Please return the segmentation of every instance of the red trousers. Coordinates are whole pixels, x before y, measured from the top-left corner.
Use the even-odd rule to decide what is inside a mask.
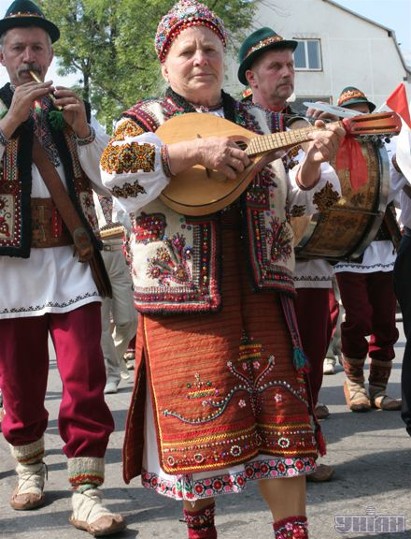
[[[362,359],[368,357],[383,361],[391,361],[395,356],[394,347],[399,335],[396,325],[395,317],[396,309],[396,301],[393,285],[393,272],[376,272],[363,274],[350,272],[339,272],[337,277],[341,298],[345,311],[345,320],[341,325],[342,353],[349,358]],[[366,337],[370,336],[369,343]]]
[[[337,325],[340,312],[340,306],[335,295],[334,289],[330,288],[332,289],[328,289],[329,297],[329,309],[330,313],[331,333],[331,338],[333,338],[337,328]]]
[[[64,314],[50,314],[38,317],[26,317],[0,320],[0,381],[6,413],[2,425],[3,435],[12,446],[22,446],[39,440],[47,429],[48,413],[45,407],[49,365],[48,339],[50,335],[54,345],[58,368],[62,382],[62,393],[58,419],[58,430],[65,444],[63,451],[68,458],[77,457],[104,457],[109,437],[114,428],[113,418],[104,398],[104,388],[106,379],[104,361],[100,345],[101,331],[100,303],[94,302]],[[53,397],[60,398],[60,394]]]
[[[297,288],[296,311],[298,326],[304,352],[308,359],[310,364],[310,370],[308,377],[311,388],[313,402],[316,406],[323,378],[323,363],[327,350],[330,341],[332,328],[331,323],[329,301],[329,289],[325,288]]]

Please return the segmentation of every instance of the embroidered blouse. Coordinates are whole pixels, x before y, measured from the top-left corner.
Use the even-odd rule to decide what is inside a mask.
[[[116,127],[115,133],[103,154],[101,162],[102,180],[124,210],[132,215],[131,246],[135,303],[138,310],[144,313],[212,311],[221,307],[219,264],[218,260],[221,250],[219,228],[221,212],[199,218],[184,216],[169,209],[158,197],[170,181],[162,161],[162,142],[155,132],[157,127],[176,114],[195,111],[190,105],[169,89],[164,98],[146,100],[138,103],[123,115]],[[324,165],[321,180],[313,190],[302,190],[292,183],[282,160],[278,159],[269,164],[257,175],[238,202],[242,216],[243,226],[239,231],[247,245],[247,262],[250,268],[255,290],[274,290],[294,295],[293,272],[294,268],[293,233],[290,223],[290,214],[312,213],[318,210],[313,202],[313,194],[323,188],[328,179],[337,177],[330,165]],[[251,104],[237,102],[223,92],[223,108],[225,117],[255,133],[264,134],[285,130],[281,115],[268,112]]]

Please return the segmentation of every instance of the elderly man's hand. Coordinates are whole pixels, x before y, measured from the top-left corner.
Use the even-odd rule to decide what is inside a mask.
[[[87,121],[85,106],[83,100],[75,94],[72,90],[58,86],[54,92],[55,100],[55,106],[63,108],[63,116],[65,121],[73,130],[79,138],[87,138],[90,134],[90,127]]]
[[[1,121],[1,127],[6,137],[9,138],[19,126],[19,125],[27,120],[33,107],[35,101],[49,94],[52,88],[52,83],[51,81],[39,83],[33,81],[17,86],[14,92],[10,107],[7,113]]]
[[[334,158],[338,149],[339,145],[346,133],[341,123],[326,124],[322,121],[316,121],[315,126],[318,130],[314,130],[311,135],[311,142],[308,147],[306,154],[306,157],[308,161],[315,163],[327,162]]]
[[[319,130],[314,130],[310,135],[311,140],[306,150],[304,158],[297,173],[297,179],[301,186],[305,188],[311,188],[319,181],[321,173],[321,163],[330,161],[334,158],[338,149],[339,145],[346,133],[340,122],[326,125],[323,121],[316,121],[315,126]]]

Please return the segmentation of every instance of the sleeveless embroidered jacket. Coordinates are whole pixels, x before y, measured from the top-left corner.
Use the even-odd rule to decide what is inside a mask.
[[[220,245],[219,223],[220,213],[195,218],[177,214],[157,199],[147,205],[134,218],[131,239],[131,252],[133,260],[133,277],[136,309],[144,313],[200,312],[217,310],[221,307],[219,259],[224,246]],[[295,293],[292,273],[294,268],[293,235],[289,222],[286,171],[280,158],[264,168],[255,178],[239,201],[242,218],[242,229],[237,232],[243,236],[245,255],[250,268],[251,284],[255,290],[276,290],[291,295]],[[121,123],[113,140],[149,131],[155,132],[157,127],[174,115],[195,111],[181,97],[169,90],[163,99],[148,99],[137,104],[124,114],[125,121]],[[223,92],[223,100],[225,117],[255,133],[263,134],[283,130],[281,116],[251,105],[237,102]],[[128,183],[113,194],[131,196],[139,186],[137,182],[132,186]],[[121,193],[128,188],[127,194]]]
[[[0,165],[0,255],[26,258],[30,257],[31,239],[31,214],[30,203],[32,183],[32,143],[34,131],[36,127],[32,116],[18,128],[9,141],[5,149]],[[47,141],[45,148],[55,166],[61,163],[64,169],[67,188],[70,197],[83,220],[86,227],[94,232],[98,231],[98,225],[93,203],[91,183],[81,167],[78,155],[76,137],[74,133],[67,125],[61,130],[52,129],[48,117],[48,113],[52,107],[52,103],[46,98],[42,103],[42,112],[44,119],[41,129],[41,139]],[[0,117],[4,116],[10,105],[12,98],[12,91],[9,83],[0,89]]]

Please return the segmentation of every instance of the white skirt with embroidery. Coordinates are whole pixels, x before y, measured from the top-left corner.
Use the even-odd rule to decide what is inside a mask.
[[[242,464],[227,468],[199,473],[170,475],[163,471],[160,466],[150,391],[147,386],[147,397],[145,407],[145,438],[142,475],[142,486],[154,490],[158,493],[177,500],[195,501],[201,499],[209,498],[224,494],[239,493],[245,489],[249,481],[262,479],[289,478],[312,473],[316,468],[315,459],[309,457],[303,458],[288,458],[276,457],[262,454]]]

